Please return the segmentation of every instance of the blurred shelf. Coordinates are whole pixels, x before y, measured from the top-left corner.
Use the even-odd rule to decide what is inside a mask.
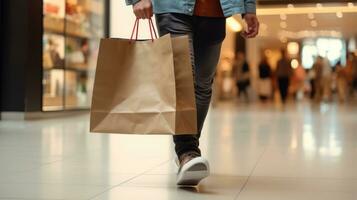
[[[88,70],[88,68],[84,68],[74,67],[68,67],[70,66],[66,67],[66,70],[68,70],[80,72],[87,72]]]
[[[53,97],[48,94],[44,94],[43,99],[43,110],[46,111],[51,111],[62,110],[64,109],[63,102],[63,96],[55,96]]]
[[[45,15],[43,21],[45,31],[54,32],[54,33],[63,34],[64,30],[64,19],[62,18],[57,18]]]
[[[90,35],[87,35],[79,33],[71,32],[66,31],[66,35],[65,36],[67,37],[81,39],[94,39],[96,38]]]
[[[64,70],[64,67],[60,67],[56,66],[57,67],[43,67],[43,69],[46,73],[46,71],[57,70]]]
[[[45,71],[58,70],[62,70],[66,71],[67,70],[81,72],[87,72],[88,70],[88,68],[71,67],[69,67],[65,66],[67,67],[63,68],[43,68],[44,71],[47,72]]]
[[[65,110],[86,110],[90,109],[90,105],[66,105],[65,108]]]
[[[46,106],[44,105],[42,109],[44,110],[42,111],[63,111],[64,109],[64,107],[62,106]]]
[[[91,30],[85,30],[80,23],[75,22],[67,19],[66,23],[64,18],[57,18],[45,15],[43,24],[45,33],[52,33],[61,35],[66,36],[79,38],[86,39],[94,39],[99,37],[97,36],[96,36],[89,31]]]
[[[43,74],[43,89],[42,93],[43,97],[43,111],[89,110],[90,106],[90,100],[87,91],[91,89],[87,88],[95,71],[95,65],[92,61],[98,50],[99,39],[105,37],[107,24],[106,1],[102,0],[81,0],[77,1],[59,0],[49,0],[47,7],[44,7],[43,22],[43,45],[47,48],[43,48],[43,60],[42,64]],[[61,61],[60,63],[55,56],[60,57]]]

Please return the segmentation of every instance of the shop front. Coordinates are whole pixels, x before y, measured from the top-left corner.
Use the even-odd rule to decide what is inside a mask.
[[[4,45],[1,47],[5,50],[2,56],[7,58],[1,61],[2,66],[1,87],[1,111],[3,116],[7,114],[19,113],[24,116],[29,113],[45,114],[49,111],[86,110],[90,109],[90,101],[100,37],[101,38],[109,36],[109,0],[34,0],[26,1],[15,0],[4,2],[2,11],[7,11],[2,14],[4,18],[3,37]]]
[[[43,60],[42,64],[43,74],[43,86],[42,109],[44,111],[82,109],[88,109],[90,106],[90,101],[96,62],[96,56],[98,51],[99,39],[107,35],[105,15],[106,17],[106,2],[103,0],[44,0],[43,9],[44,14],[43,23],[44,30],[43,39]]]

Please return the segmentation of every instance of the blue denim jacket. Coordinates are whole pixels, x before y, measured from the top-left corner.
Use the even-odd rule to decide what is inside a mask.
[[[193,15],[195,3],[196,0],[152,0],[153,4],[154,13],[156,14],[163,13],[180,13],[189,15]],[[247,13],[255,13],[256,11],[256,0],[220,0],[222,9],[225,17],[228,17],[238,13],[242,14]],[[132,5],[136,3],[141,0],[125,0],[127,5]]]

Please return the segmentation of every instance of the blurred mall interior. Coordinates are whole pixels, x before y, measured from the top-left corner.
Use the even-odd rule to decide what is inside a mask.
[[[173,199],[290,200],[294,199],[319,200],[357,200],[357,59],[357,1],[343,0],[257,0],[257,14],[260,21],[260,32],[256,39],[245,39],[240,35],[246,25],[239,15],[227,18],[226,38],[223,44],[214,84],[211,108],[204,126],[200,145],[204,156],[210,161],[211,175],[195,188],[179,188],[174,184],[177,168],[173,162],[174,154],[171,136],[153,136],[89,133],[89,114],[100,38],[129,38],[135,19],[131,7],[125,5],[125,0],[0,0],[1,67],[0,75],[0,199],[73,199],[125,199]],[[139,39],[150,39],[150,33],[143,24]]]

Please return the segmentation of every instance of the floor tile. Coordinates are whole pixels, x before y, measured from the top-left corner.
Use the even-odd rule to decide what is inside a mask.
[[[219,144],[213,146],[209,149],[202,148],[202,152],[203,156],[209,161],[210,165],[211,172],[215,174],[227,175],[242,176],[248,176],[250,175],[265,149],[264,147],[248,148],[250,147],[235,147],[233,143],[223,146]],[[176,174],[178,169],[175,163],[174,159],[170,159],[168,162],[155,168],[146,173],[149,174]]]
[[[309,200],[355,200],[357,196],[357,180],[328,179],[292,179],[282,178],[260,177],[253,177],[249,179],[249,180],[243,191],[239,195],[238,200],[275,200],[279,199],[290,200],[302,200],[300,199]]]
[[[238,199],[300,199],[336,199],[349,200],[356,196],[357,164],[356,160],[357,150],[357,106],[348,104],[342,105],[332,103],[318,105],[306,103],[290,103],[283,107],[270,104],[238,104],[230,102],[221,102],[209,112],[202,134],[200,145],[203,156],[209,160],[212,176],[204,180],[197,189],[178,188],[175,184],[177,168],[173,161],[174,155],[174,146],[170,135],[165,136],[108,134],[89,133],[89,114],[60,118],[31,121],[0,121],[0,200],[9,199],[65,199],[76,200],[93,198],[102,199],[227,199],[233,200],[243,188]],[[243,186],[248,176],[250,182]]]
[[[159,200],[163,199],[167,200],[192,199],[206,199],[213,200],[234,199],[246,181],[247,177],[222,176],[214,174],[203,180],[199,186],[200,187],[181,188],[176,186],[175,181],[175,175],[142,175],[121,186],[114,188],[107,192],[106,192],[95,198],[95,200],[127,199],[137,200],[142,199],[155,199]]]
[[[339,146],[320,146],[316,144],[306,144],[306,146],[293,148],[289,147],[269,147],[263,155],[252,175],[253,176],[262,176],[285,177],[316,178],[329,178],[352,179],[357,179],[357,160],[355,159],[357,154],[357,148],[346,148]]]
[[[23,184],[54,184],[77,185],[102,186],[112,186],[120,184],[138,175],[136,174],[124,174],[112,173],[107,171],[93,170],[87,170],[83,169],[79,170],[64,168],[58,166],[47,166],[34,170],[30,170],[22,172],[13,172],[1,175],[0,184],[16,184],[14,183]]]
[[[88,199],[97,194],[106,190],[108,188],[104,186],[90,186],[74,185],[52,184],[0,184],[0,198],[19,199],[62,199],[79,200],[83,200]]]

